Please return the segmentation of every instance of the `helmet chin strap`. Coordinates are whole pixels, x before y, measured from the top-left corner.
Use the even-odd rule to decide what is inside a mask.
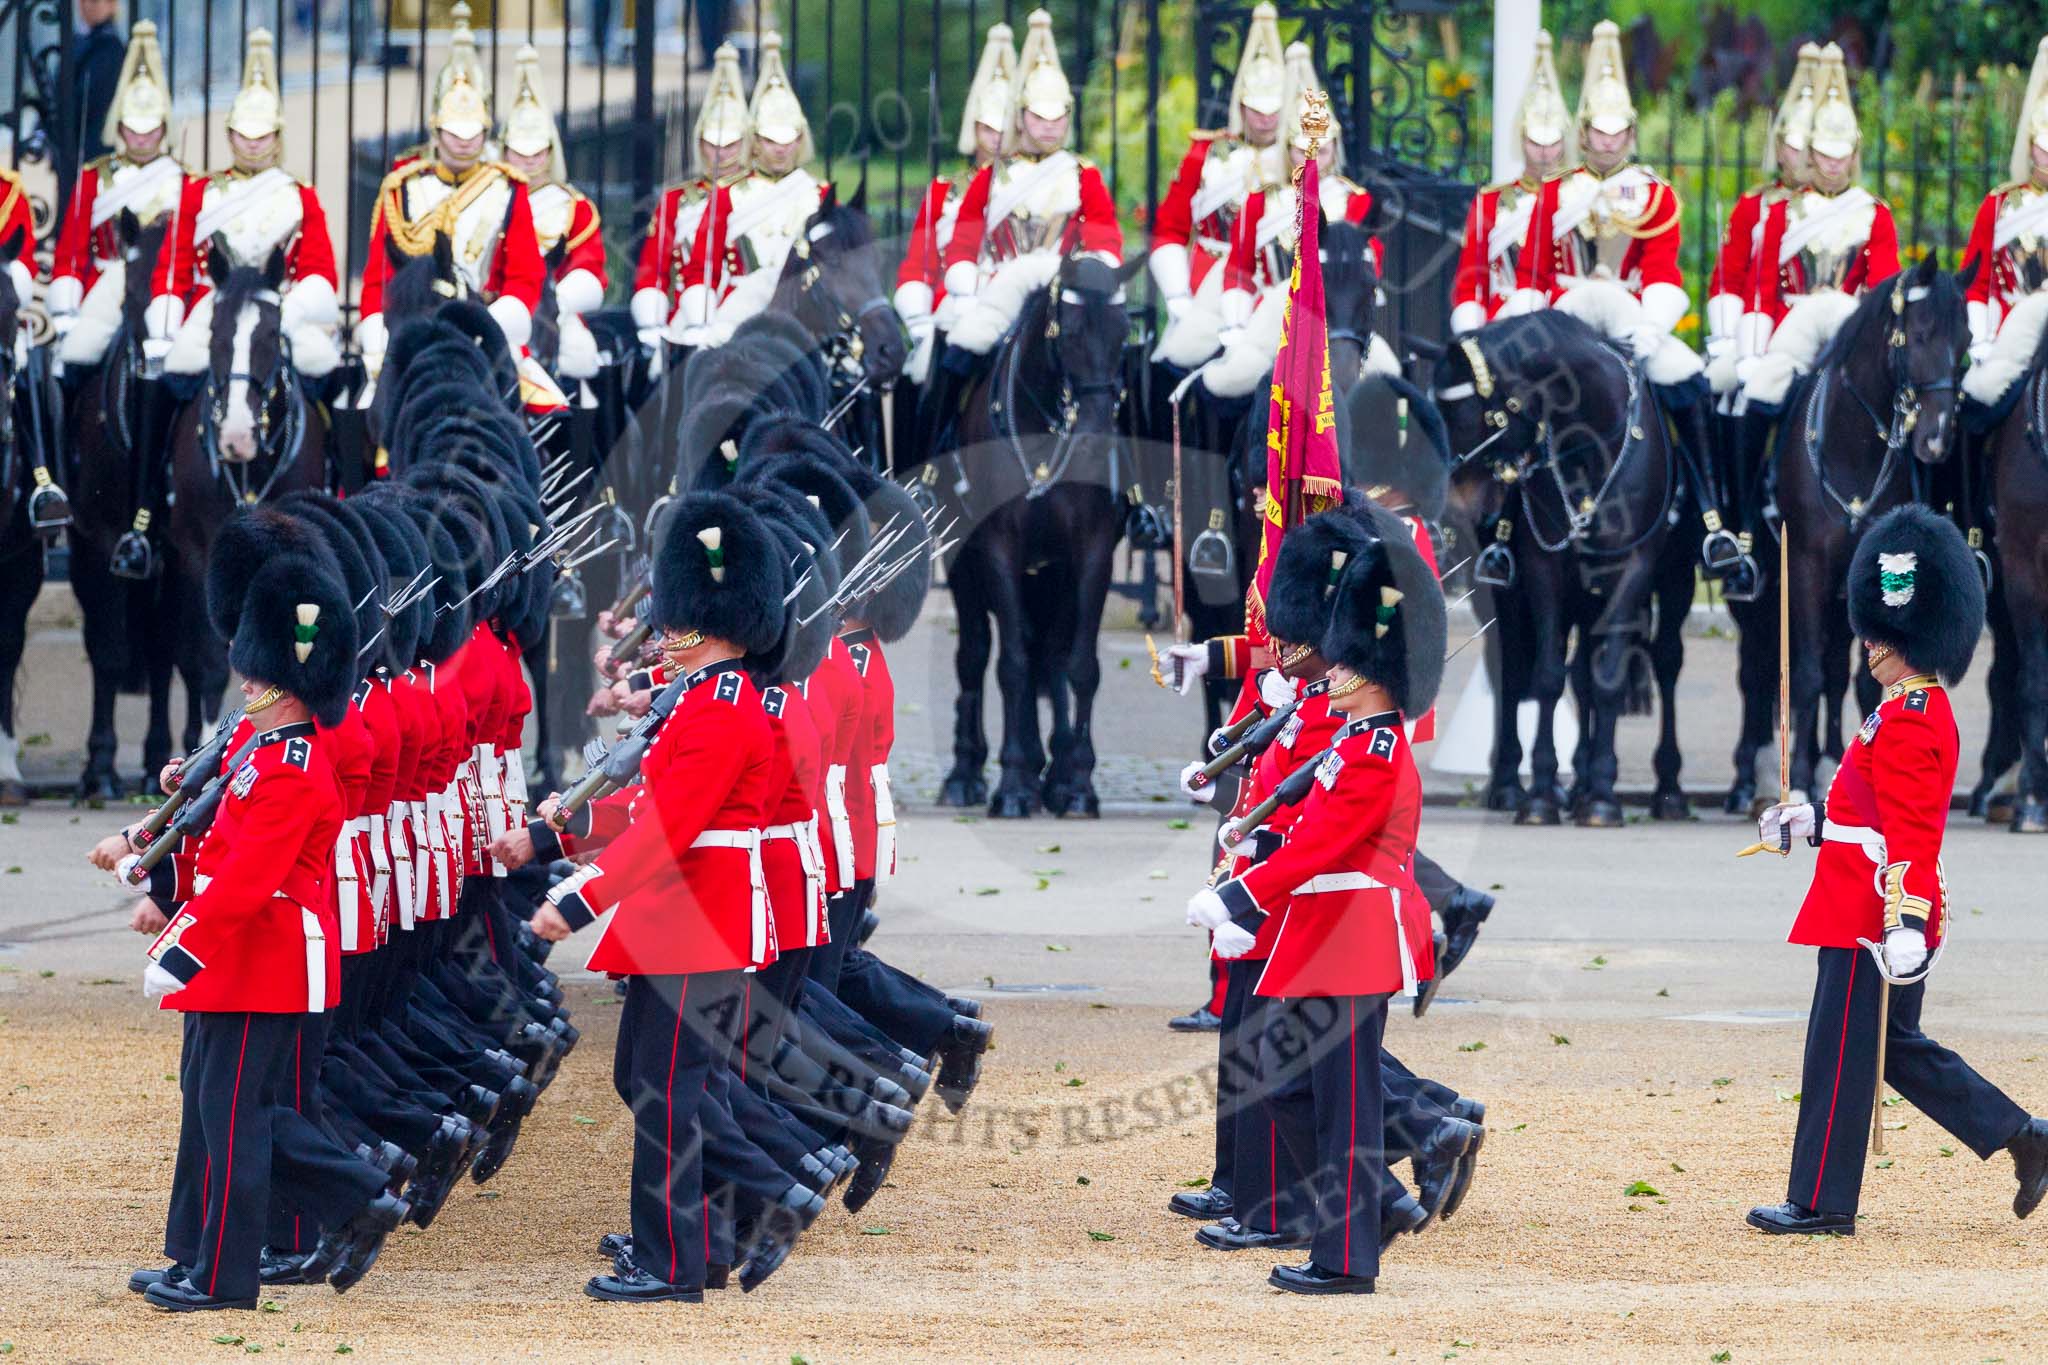
[[[272,684],[255,699],[248,703],[244,709],[244,715],[254,716],[268,709],[283,697],[283,688]]]

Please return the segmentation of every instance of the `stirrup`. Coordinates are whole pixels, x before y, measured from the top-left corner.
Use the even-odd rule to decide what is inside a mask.
[[[1734,603],[1750,603],[1759,599],[1762,590],[1761,569],[1754,557],[1744,553],[1721,581],[1720,593],[1724,601]]]
[[[580,574],[572,570],[558,578],[551,587],[549,615],[552,620],[582,620],[588,616],[587,593]]]
[[[1235,550],[1231,541],[1215,529],[1205,528],[1194,540],[1189,548],[1188,565],[1190,574],[1223,578],[1235,578]]]
[[[1132,549],[1149,550],[1171,547],[1173,542],[1169,521],[1160,508],[1141,501],[1130,503],[1127,519],[1127,535]]]
[[[1720,577],[1729,574],[1741,564],[1744,554],[1738,538],[1724,527],[1717,527],[1704,535],[1699,552],[1708,577]]]
[[[140,581],[156,576],[157,566],[155,552],[145,532],[131,529],[119,537],[110,557],[110,572],[116,577]]]
[[[1512,551],[1507,545],[1497,542],[1485,547],[1478,556],[1473,570],[1475,582],[1494,588],[1509,588],[1514,585],[1517,575],[1517,564]]]
[[[72,518],[68,498],[61,486],[49,481],[46,472],[38,470],[38,484],[31,492],[28,503],[28,516],[32,532],[41,535],[52,536],[70,525]]]

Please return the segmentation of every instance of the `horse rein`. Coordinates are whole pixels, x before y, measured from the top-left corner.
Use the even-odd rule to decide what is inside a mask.
[[[1022,432],[1017,421],[1019,384],[1023,352],[1023,332],[1014,329],[1004,342],[999,394],[989,413],[1027,481],[1026,499],[1037,499],[1062,481],[1072,461],[1081,399],[1110,395],[1119,409],[1126,393],[1121,370],[1115,378],[1089,381],[1077,387],[1062,365],[1060,393],[1056,411],[1049,410],[1029,388],[1024,391],[1031,409],[1044,424],[1055,443],[1051,458],[1033,467],[1022,446]],[[1058,337],[1059,325],[1056,310],[1044,334],[1049,340]],[[1060,307],[1058,277],[1051,282],[1052,309]]]
[[[300,381],[293,363],[290,339],[281,327],[276,330],[280,349],[269,372],[260,377],[245,371],[231,370],[223,377],[208,367],[199,437],[214,478],[225,486],[236,503],[258,504],[268,497],[284,473],[295,465],[304,444],[305,426]],[[256,396],[257,449],[248,461],[231,462],[223,459],[218,442],[218,427],[225,419],[229,388],[239,380]],[[249,478],[237,476],[236,465],[252,465],[268,456],[273,466],[260,487],[251,490]],[[278,295],[268,290],[253,295],[253,303],[277,305]],[[281,399],[285,405],[281,422],[274,425],[271,416],[272,403]]]
[[[1850,530],[1855,531],[1898,474],[1901,465],[1900,456],[1919,421],[1922,393],[1951,391],[1956,387],[1953,372],[1947,378],[1921,382],[1899,372],[1906,348],[1903,311],[1916,291],[1894,287],[1891,299],[1892,322],[1888,331],[1885,372],[1893,388],[1892,415],[1887,423],[1845,375],[1840,384],[1861,409],[1886,449],[1871,486],[1865,494],[1843,497],[1828,477],[1819,447],[1838,364],[1830,366],[1819,374],[1807,399],[1802,440],[1816,484],[1843,515]]]

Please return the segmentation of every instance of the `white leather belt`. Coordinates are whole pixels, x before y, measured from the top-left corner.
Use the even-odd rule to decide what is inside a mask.
[[[875,802],[877,833],[875,880],[878,888],[892,880],[896,870],[897,844],[896,818],[889,772],[886,764],[877,764],[871,768],[870,773]]]
[[[1294,894],[1299,895],[1332,893],[1337,892],[1383,888],[1385,884],[1362,872],[1349,871],[1322,874],[1307,881],[1295,888]]]
[[[842,889],[851,889],[856,879],[852,828],[846,798],[847,768],[843,765],[832,765],[827,770],[825,787],[826,805],[831,827],[838,878]]]
[[[1362,872],[1348,871],[1322,874],[1303,883],[1294,890],[1296,895],[1336,893],[1384,888],[1390,895],[1394,931],[1403,980],[1403,995],[1413,997],[1419,992],[1419,974],[1403,923],[1401,911],[1401,892]]]
[[[749,854],[751,962],[761,966],[766,960],[769,938],[768,899],[760,848],[763,831],[710,829],[701,832],[692,842],[692,848],[728,848],[745,850]]]
[[[410,811],[410,802],[395,799],[389,813],[386,826],[393,866],[397,916],[401,928],[409,932],[414,926],[418,909],[415,899],[416,873],[412,850]]]
[[[359,830],[360,818],[352,818],[344,821],[335,846],[336,899],[341,949],[345,952],[356,952],[359,940],[359,917],[361,906],[362,889],[356,862],[355,838]]]
[[[1878,831],[1866,827],[1830,822],[1823,824],[1822,835],[1824,842],[1850,844],[1860,846],[1881,866],[1886,862],[1886,844],[1884,836]]]
[[[286,897],[278,896],[299,910],[306,942],[306,958],[308,998],[307,1013],[320,1013],[325,1011],[326,973],[324,932],[316,914]]]

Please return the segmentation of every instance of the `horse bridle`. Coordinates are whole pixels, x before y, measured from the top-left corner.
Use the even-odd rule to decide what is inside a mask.
[[[1018,417],[1023,333],[1015,332],[1005,341],[998,391],[989,413],[1027,482],[1026,499],[1041,497],[1063,479],[1074,455],[1076,426],[1082,399],[1111,395],[1113,408],[1120,408],[1126,391],[1121,367],[1113,378],[1085,381],[1077,386],[1062,365],[1060,393],[1056,409],[1050,410],[1028,386],[1022,395],[1055,442],[1051,458],[1032,465],[1022,446]],[[1044,334],[1048,341],[1057,339],[1060,331],[1057,310],[1060,305],[1061,283],[1057,275],[1049,285],[1052,313]]]
[[[1886,449],[1868,492],[1844,497],[1829,480],[1819,447],[1838,365],[1831,365],[1818,376],[1807,401],[1802,440],[1813,477],[1825,496],[1839,508],[1852,532],[1857,528],[1899,473],[1901,455],[1919,420],[1923,394],[1950,391],[1957,387],[1953,371],[1942,379],[1919,381],[1901,369],[1909,365],[1904,319],[1906,305],[1926,297],[1925,287],[1894,287],[1891,298],[1891,322],[1887,335],[1885,372],[1894,392],[1889,422],[1879,416],[1876,409],[1845,376],[1840,385],[1861,409]]]
[[[821,301],[826,305],[819,315],[827,318],[829,330],[824,338],[829,369],[857,367],[864,355],[865,345],[859,325],[877,312],[893,309],[890,301],[878,294],[864,301],[851,311],[832,296],[816,289],[823,276],[823,265],[811,248],[812,242],[832,232],[830,224],[817,224],[800,237],[791,249],[805,264],[798,276],[798,291],[800,298],[815,305]]]
[[[264,502],[286,471],[295,465],[304,442],[305,428],[299,378],[294,365],[290,338],[281,327],[277,331],[279,347],[276,359],[269,371],[260,377],[246,371],[230,370],[224,377],[208,367],[200,425],[200,440],[214,478],[226,487],[234,501],[243,505]],[[230,462],[223,459],[218,442],[218,427],[225,419],[229,390],[236,380],[245,383],[254,397],[258,446],[248,461]],[[248,476],[237,474],[237,464],[251,467],[267,457],[273,461],[269,474],[252,492]],[[280,296],[267,289],[250,296],[253,303],[277,305]],[[272,423],[271,406],[280,399],[285,406],[281,422]]]

